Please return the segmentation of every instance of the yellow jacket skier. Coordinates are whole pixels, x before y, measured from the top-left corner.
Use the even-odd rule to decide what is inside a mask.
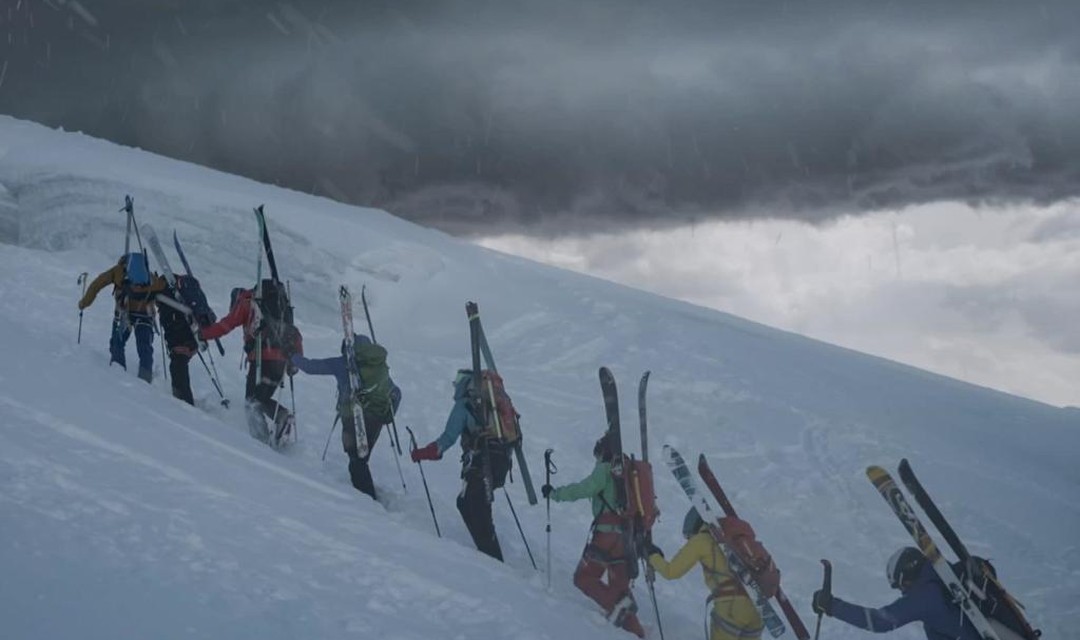
[[[120,257],[116,265],[98,275],[91,283],[77,305],[80,310],[89,307],[103,288],[112,283],[115,302],[114,318],[110,341],[110,364],[114,361],[126,369],[125,345],[134,329],[139,360],[139,378],[151,383],[153,366],[154,294],[163,291],[167,285],[164,278],[150,272],[145,253],[130,253]]]
[[[691,509],[684,520],[683,533],[688,542],[668,562],[659,548],[652,544],[648,546],[648,561],[658,574],[669,580],[681,578],[699,563],[702,568],[704,580],[710,594],[707,601],[712,604],[710,619],[710,640],[757,640],[762,635],[763,623],[759,613],[731,570],[723,553],[715,542],[695,509]]]

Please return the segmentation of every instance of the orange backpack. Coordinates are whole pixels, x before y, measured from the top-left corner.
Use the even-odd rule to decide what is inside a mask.
[[[506,392],[502,378],[495,371],[484,369],[481,373],[481,395],[491,421],[484,432],[484,436],[493,437],[507,444],[512,444],[518,441],[521,437],[518,420],[520,415],[515,409],[509,396]]]
[[[745,521],[733,516],[726,516],[719,519],[719,523],[725,542],[731,551],[735,553],[750,571],[758,585],[762,596],[770,598],[776,595],[780,584],[780,573],[769,553],[756,537],[751,525]]]

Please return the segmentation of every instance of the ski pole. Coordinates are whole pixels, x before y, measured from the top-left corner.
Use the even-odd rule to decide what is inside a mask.
[[[169,368],[166,362],[166,350],[164,336],[163,332],[160,328],[156,311],[155,309],[153,317],[153,328],[156,333],[157,331],[161,352],[163,377],[167,382],[169,379],[168,369]]]
[[[210,368],[212,371],[211,378],[221,397],[221,404],[227,409],[230,407],[230,401],[224,395],[220,382],[220,378],[212,354],[208,352]]]
[[[650,579],[651,567],[646,559],[645,561],[647,566],[647,579],[646,581],[652,602],[657,623],[658,632],[661,640],[664,640],[664,634],[655,591],[655,580],[654,575]]]
[[[407,488],[398,458],[402,455],[402,450],[400,444],[400,438],[397,430],[395,416],[392,414],[389,433],[393,449],[396,453],[395,462],[404,491],[407,492]],[[366,298],[366,284],[362,286],[361,295],[362,305],[372,342],[378,344],[375,335],[373,325]]]
[[[831,595],[832,567],[830,561],[824,559],[820,559],[824,569],[823,586],[823,591]],[[825,612],[819,612],[818,614],[815,632],[814,636],[814,640],[818,640],[820,632],[822,619]]]
[[[82,286],[82,296],[85,297],[86,288],[86,284],[88,273],[84,271],[85,272],[80,273],[76,283]],[[81,332],[83,321],[84,309],[79,309],[79,323],[77,340],[77,344],[81,344]]]
[[[222,389],[215,375],[211,371],[206,361],[201,352],[197,351],[196,352],[198,356],[209,376],[213,385],[221,398],[222,405],[228,408],[229,404],[228,400],[225,397]],[[212,355],[211,360],[212,362]]]
[[[340,419],[340,412],[335,417],[331,430],[328,435],[328,437],[324,449],[321,460],[325,461],[328,450],[329,445],[333,434]]]
[[[538,570],[536,563],[525,535],[508,492],[504,486],[504,493],[517,527],[521,536],[525,547],[534,570]]]
[[[551,513],[550,509],[551,503],[550,494],[545,497],[546,503],[546,552],[547,558],[546,562],[547,578],[547,588],[550,592],[551,586]],[[553,449],[549,448],[544,451],[545,475],[545,485],[550,486],[552,476],[558,471],[552,460]]]
[[[400,462],[401,451],[396,432],[396,426],[392,417],[391,422],[391,426],[393,430],[388,430],[388,434],[391,446],[390,450],[395,463],[404,492],[407,493],[407,488]]]
[[[293,420],[294,420],[293,429],[293,433],[294,441],[298,440],[298,430],[297,426],[298,422],[296,419],[296,405],[294,385],[294,378],[293,374],[289,374],[289,381],[291,401]]]
[[[429,490],[423,470],[421,462],[417,461],[423,485],[433,520],[437,536],[441,538],[441,534],[434,509]],[[414,451],[418,448],[415,437],[409,426],[404,427],[410,436],[410,451]]]

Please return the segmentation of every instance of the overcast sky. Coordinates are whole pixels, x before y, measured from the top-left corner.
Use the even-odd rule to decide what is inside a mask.
[[[483,245],[722,310],[753,320],[996,389],[1060,405],[1080,405],[1080,332],[1077,328],[1080,305],[1080,201],[1044,208],[975,209],[963,204],[929,204],[898,211],[839,218],[818,226],[781,220],[717,221],[666,231],[637,231],[582,238],[538,239],[519,235],[485,239]]]
[[[678,224],[696,218],[775,216],[817,219],[945,199],[1052,202],[1080,191],[1080,128],[1074,107],[1080,100],[1080,2],[1001,0],[671,0],[308,0],[294,3],[241,0],[4,0],[0,111],[71,128],[291,187],[382,208],[456,233],[488,235],[493,227],[546,236]]]
[[[1080,3],[1075,0],[543,0],[0,0],[0,112],[90,134],[291,188],[372,206],[503,249],[628,283],[941,372],[1057,403],[1080,402],[1070,387],[1077,378],[1076,281],[1077,218],[1069,199],[1080,196]]]

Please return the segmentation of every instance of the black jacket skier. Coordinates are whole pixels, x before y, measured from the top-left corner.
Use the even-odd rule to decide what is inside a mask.
[[[170,359],[169,367],[173,396],[190,404],[194,404],[193,394],[190,386],[189,361],[197,353],[198,345],[190,322],[195,321],[199,326],[207,326],[216,321],[215,315],[209,306],[198,282],[193,276],[176,275],[176,287],[168,286],[163,293],[158,294],[158,309],[160,322]],[[169,302],[179,302],[193,311],[194,317],[190,317],[184,312],[176,308]]]

